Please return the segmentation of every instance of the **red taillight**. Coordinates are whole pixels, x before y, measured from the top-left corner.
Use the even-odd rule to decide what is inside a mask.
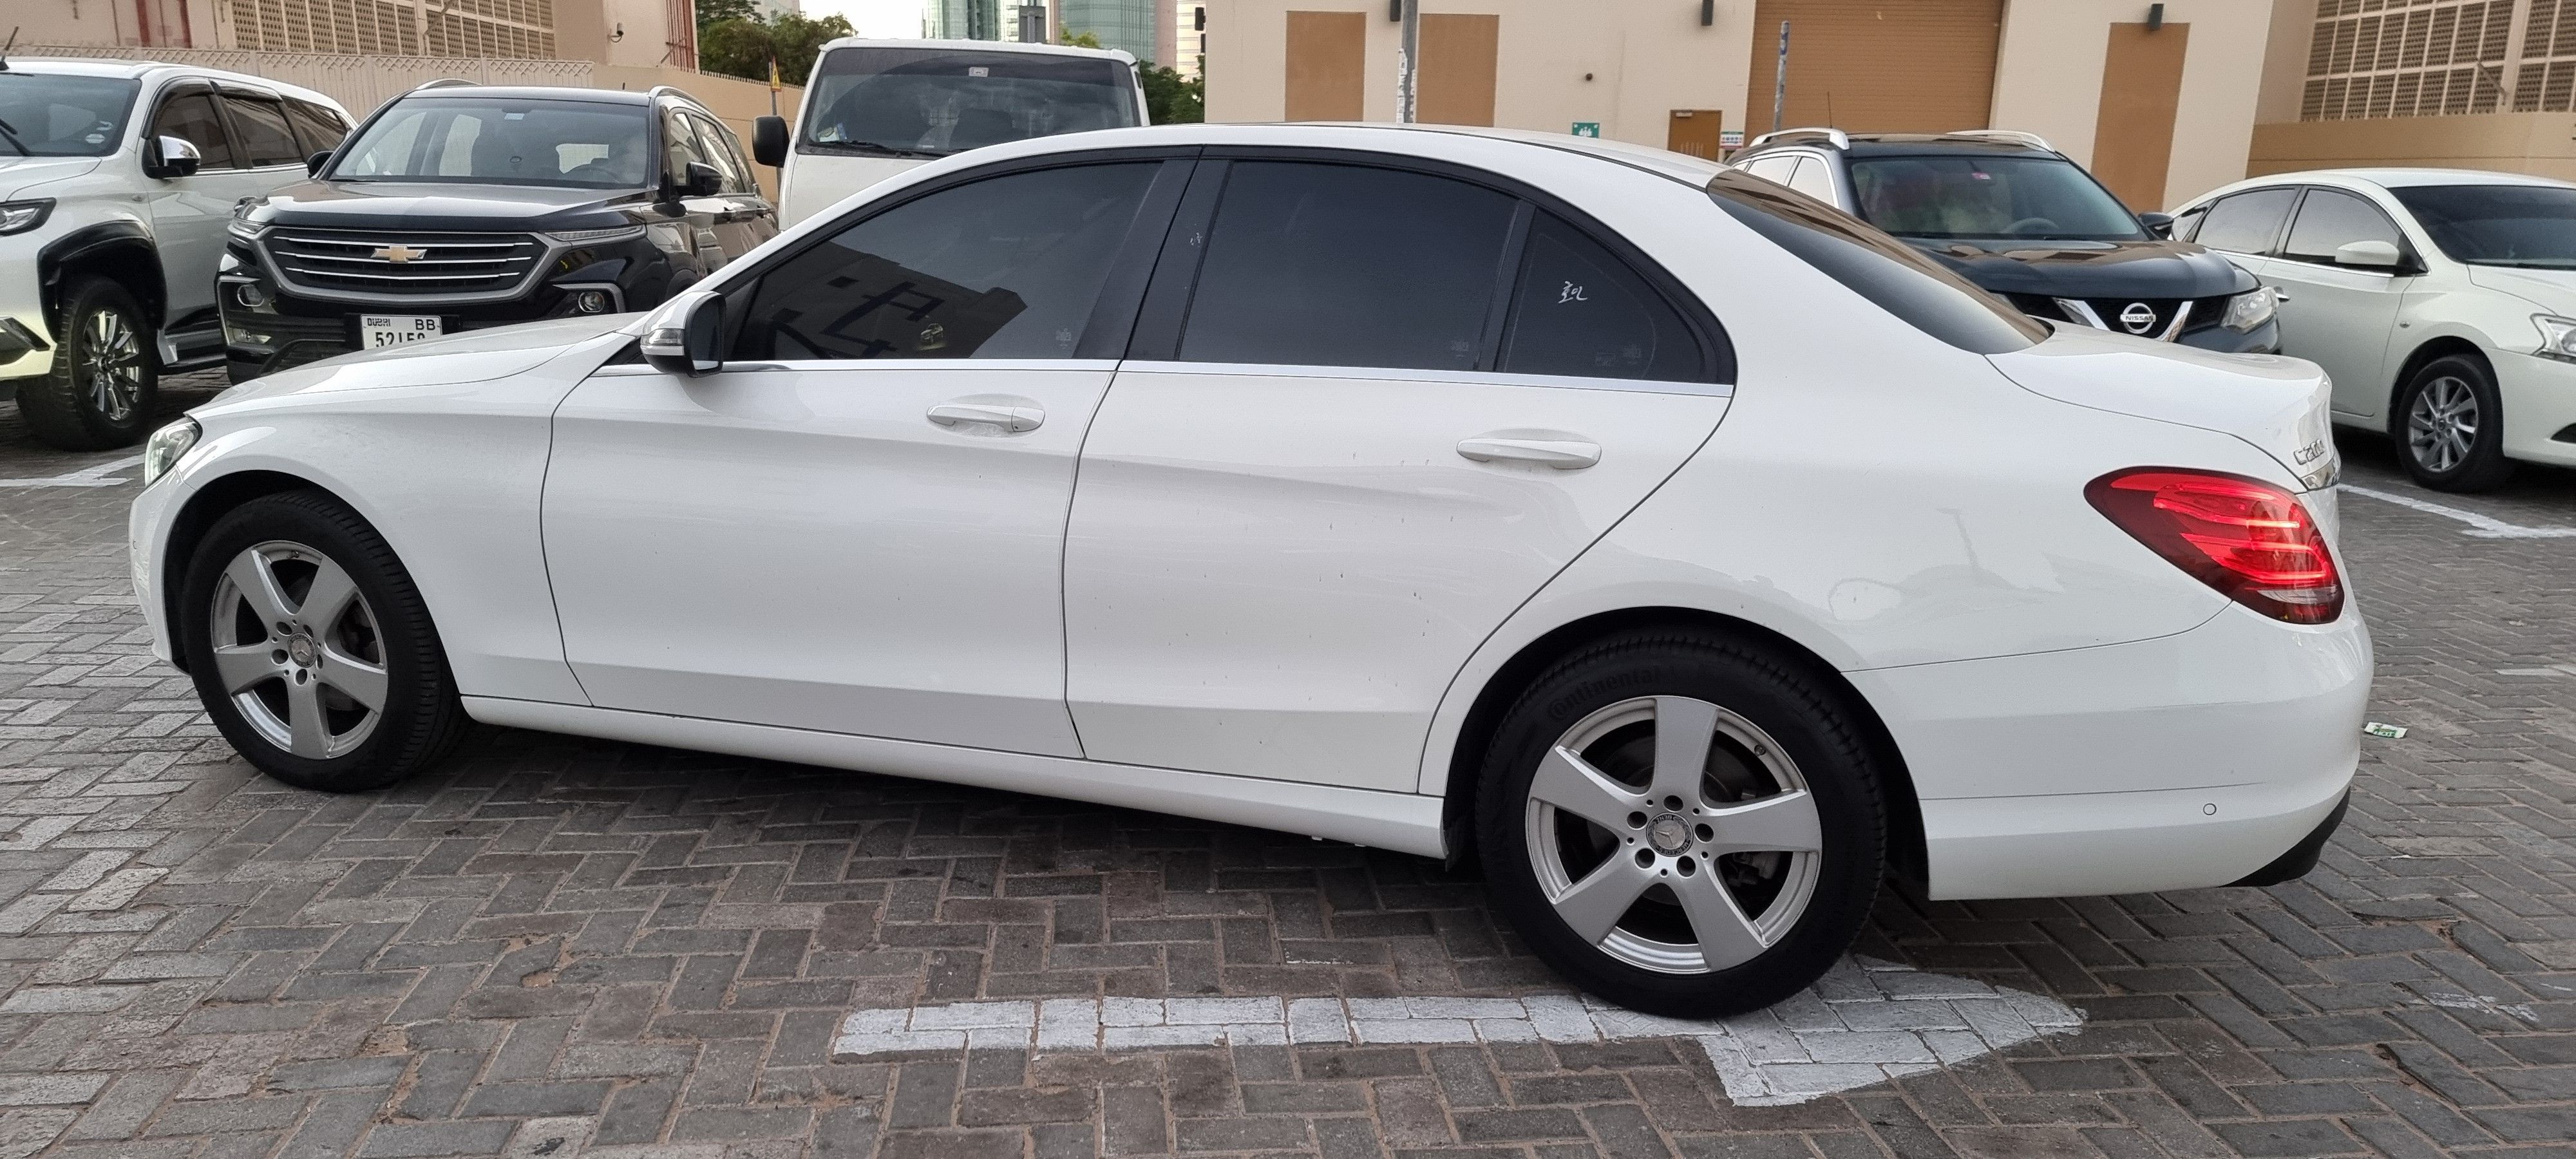
[[[2339,572],[2320,530],[2295,494],[2271,484],[2240,476],[2172,468],[2136,468],[2105,475],[2086,486],[2086,498],[2106,517],[2171,562],[2240,603],[2266,615],[2290,623],[2315,624],[2335,621],[2344,605]]]

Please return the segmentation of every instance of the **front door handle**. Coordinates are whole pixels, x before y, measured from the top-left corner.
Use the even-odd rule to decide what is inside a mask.
[[[1573,439],[1551,439],[1481,436],[1461,441],[1456,448],[1460,455],[1476,462],[1517,462],[1541,465],[1560,470],[1576,470],[1596,465],[1601,459],[1601,447],[1595,443]]]
[[[926,417],[933,423],[950,428],[985,426],[997,427],[1004,433],[1022,433],[1040,428],[1044,419],[1043,410],[1033,405],[1013,405],[979,402],[946,402],[929,407]]]

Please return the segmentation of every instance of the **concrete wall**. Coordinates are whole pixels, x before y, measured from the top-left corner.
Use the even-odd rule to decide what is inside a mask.
[[[1600,122],[1605,137],[1660,147],[1665,143],[1669,113],[1675,109],[1723,109],[1727,127],[1742,128],[1752,4],[1720,3],[1714,28],[1699,25],[1697,5],[1666,0],[1592,0],[1578,7],[1556,0],[1423,1],[1423,11],[1500,14],[1495,119],[1499,126],[1563,133],[1580,121]],[[1363,112],[1367,120],[1394,120],[1399,25],[1386,19],[1386,0],[1209,0],[1208,121],[1276,121],[1284,118],[1286,11],[1358,11],[1369,15]]]
[[[2576,181],[2576,112],[2532,112],[2308,122],[2279,122],[2256,125],[2248,167],[2250,176],[2335,167],[2419,166],[2516,172]]]
[[[2274,22],[2271,0],[2166,0],[2166,22],[2191,24],[2163,204],[2136,209],[2163,209],[2244,175]],[[2011,0],[2007,7],[1999,54],[1992,126],[2038,133],[2080,163],[2091,164],[2110,24],[2144,22],[2146,5],[2125,0]]]

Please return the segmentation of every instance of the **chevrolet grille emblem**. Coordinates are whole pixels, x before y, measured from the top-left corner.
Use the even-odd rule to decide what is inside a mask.
[[[396,263],[402,263],[426,256],[428,251],[397,244],[378,248],[372,251],[371,257]]]

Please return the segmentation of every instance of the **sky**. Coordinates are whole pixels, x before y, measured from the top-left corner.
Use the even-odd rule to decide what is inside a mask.
[[[857,35],[872,37],[917,38],[922,34],[923,0],[805,0],[802,9],[806,15],[817,17],[837,13],[847,17]]]

